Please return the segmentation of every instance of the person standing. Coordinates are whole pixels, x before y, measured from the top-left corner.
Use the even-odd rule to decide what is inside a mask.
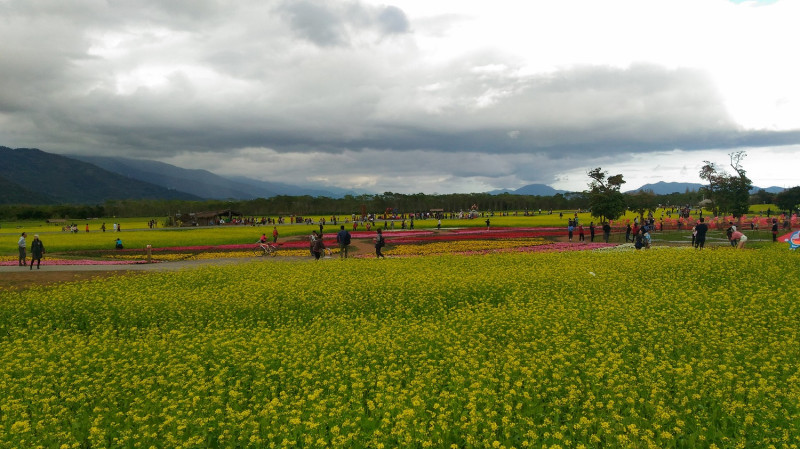
[[[708,225],[704,223],[704,217],[699,217],[699,223],[695,226],[696,231],[695,246],[697,248],[703,249],[705,242],[708,229]]]
[[[578,227],[579,241],[584,242],[585,240],[585,234],[584,229],[582,224],[579,224]]]
[[[317,232],[312,230],[312,234],[310,236],[310,247],[309,245],[310,252],[313,257],[314,254],[314,250],[315,242],[317,239]]]
[[[605,243],[609,243],[610,234],[611,230],[610,224],[608,222],[604,222],[602,226],[604,237],[604,239]]]
[[[487,230],[489,230],[490,226],[490,219],[487,218],[485,222],[487,227]]]
[[[571,242],[572,242],[573,234],[574,230],[573,223],[571,219],[569,219],[568,222],[568,241]]]
[[[277,242],[278,234],[279,236],[276,226],[273,227],[272,235],[273,239],[273,243],[275,243]]]
[[[19,266],[26,266],[26,233],[22,232],[19,241],[18,239],[19,259]]]
[[[313,243],[312,250],[315,260],[319,260],[323,250],[325,249],[325,244],[324,246],[322,235],[318,235]],[[313,232],[316,234],[316,231]]]
[[[37,263],[37,270],[40,269],[40,265],[41,259],[45,251],[43,244],[38,235],[34,235],[34,239],[31,246],[31,250],[32,258],[30,266],[30,270],[32,270],[34,261],[38,262]]]
[[[385,246],[385,242],[381,229],[377,229],[377,235],[375,239],[376,258],[385,258],[381,251],[382,247]]]
[[[336,240],[339,248],[340,258],[348,258],[348,247],[351,241],[351,236],[349,232],[345,229],[344,225],[340,225],[340,230],[337,234]],[[378,232],[381,232],[380,228],[377,228]]]
[[[631,238],[631,233],[632,229],[630,225],[630,223],[629,222],[626,226],[626,234],[625,238],[626,244],[629,240],[633,240]]]
[[[590,242],[592,242],[594,241],[595,233],[595,226],[593,222],[594,221],[591,221],[589,226],[590,234]]]
[[[773,218],[771,232],[772,230],[772,240],[773,242],[777,242],[778,227],[778,223],[776,218]],[[769,216],[769,208],[768,210],[768,218]]]

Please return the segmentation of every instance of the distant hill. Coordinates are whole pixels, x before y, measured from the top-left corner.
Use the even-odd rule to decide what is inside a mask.
[[[350,192],[340,189],[315,189],[280,183],[261,181],[243,177],[234,178],[217,175],[206,170],[187,169],[156,161],[115,157],[74,155],[70,157],[94,164],[105,169],[125,176],[154,184],[167,188],[186,192],[203,198],[223,200],[227,199],[246,200],[257,198],[269,198],[277,195],[341,197]]]
[[[555,189],[545,184],[530,184],[514,190],[508,189],[503,189],[486,192],[493,195],[498,195],[506,193],[520,195],[545,196],[552,196],[561,193],[567,193],[567,191]]]
[[[205,170],[187,169],[156,161],[113,157],[75,155],[71,157],[96,165],[112,172],[167,188],[185,192],[205,199],[249,199],[274,196],[276,192],[269,190],[262,186],[256,188],[250,185],[225,178]]]
[[[697,183],[665,182],[661,181],[653,184],[646,184],[637,189],[626,192],[627,193],[632,193],[642,191],[651,191],[658,195],[667,195],[673,193],[684,193],[687,191],[697,191],[706,185]],[[774,187],[763,188],[767,192],[772,193],[781,193],[785,188],[773,186]],[[753,194],[763,189],[760,187],[755,186],[751,188],[750,193]]]
[[[275,195],[300,196],[325,197],[334,198],[341,198],[347,195],[359,195],[365,192],[358,192],[332,187],[319,188],[307,187],[275,182],[261,181],[250,178],[243,177],[235,179],[237,182],[260,189],[267,189],[274,192]]]
[[[530,184],[514,190],[514,193],[521,195],[553,196],[559,193],[567,193],[567,191],[555,189],[547,185],[541,184]]]
[[[786,189],[782,187],[781,187],[774,186],[765,188],[757,187],[753,187],[750,192],[752,194],[757,192],[762,189],[769,193],[774,193],[774,194],[783,192]]]
[[[660,181],[652,184],[646,184],[637,189],[626,192],[627,193],[631,193],[643,191],[651,191],[658,195],[666,195],[674,193],[684,193],[688,191],[696,191],[703,187],[703,184],[695,183],[669,182]]]
[[[92,164],[67,157],[49,153],[36,149],[14,149],[0,146],[0,176],[9,182],[36,194],[51,198],[53,203],[90,204],[99,204],[108,200],[121,199],[167,199],[200,200],[200,197],[183,192],[169,189],[111,172]]]

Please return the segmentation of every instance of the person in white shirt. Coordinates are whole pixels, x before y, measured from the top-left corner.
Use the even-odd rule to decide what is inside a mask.
[[[26,234],[27,233],[23,232],[18,242],[19,254],[19,266],[26,266]]]

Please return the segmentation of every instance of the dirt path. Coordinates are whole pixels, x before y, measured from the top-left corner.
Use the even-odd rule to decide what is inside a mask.
[[[313,257],[289,257],[280,255],[275,257],[218,258],[214,259],[174,261],[145,264],[106,265],[48,265],[46,257],[42,262],[41,269],[15,266],[0,266],[0,295],[4,291],[11,291],[25,289],[39,285],[48,285],[66,282],[75,282],[84,280],[133,275],[149,272],[175,271],[195,268],[208,265],[221,266],[257,261],[276,263],[285,263],[289,262],[300,263],[313,261]],[[374,247],[370,239],[353,239],[348,252],[351,256],[374,255]],[[339,259],[335,253],[333,257]]]

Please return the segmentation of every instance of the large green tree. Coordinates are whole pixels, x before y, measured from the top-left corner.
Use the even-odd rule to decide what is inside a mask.
[[[625,198],[627,205],[629,209],[638,213],[640,217],[640,221],[644,221],[644,214],[647,212],[655,212],[659,205],[659,197],[655,195],[652,191],[638,191],[638,192],[627,194]]]
[[[800,186],[796,186],[778,193],[775,198],[775,204],[782,210],[788,211],[790,214],[796,211],[800,211]]]
[[[620,191],[621,185],[625,183],[621,174],[609,176],[607,172],[598,167],[589,171],[587,174],[591,179],[588,192],[591,215],[599,218],[600,222],[616,219],[624,214],[626,209],[626,203],[625,196]]]
[[[714,213],[730,214],[737,218],[746,214],[749,209],[750,191],[752,187],[752,181],[746,176],[746,172],[740,163],[747,156],[745,151],[730,153],[730,165],[737,174],[728,174],[723,170],[716,167],[713,163],[706,161],[700,172],[700,177],[710,183],[707,190],[713,203]]]

